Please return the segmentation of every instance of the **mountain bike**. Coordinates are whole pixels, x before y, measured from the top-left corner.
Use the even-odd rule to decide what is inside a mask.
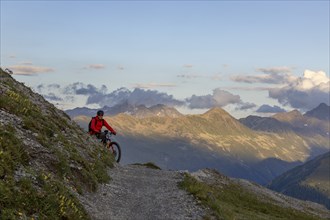
[[[112,135],[113,135],[110,131],[106,130],[104,131],[106,139],[102,141],[103,145],[114,155],[115,159],[115,161],[119,163],[121,158],[121,150],[120,145],[116,142],[111,140]]]

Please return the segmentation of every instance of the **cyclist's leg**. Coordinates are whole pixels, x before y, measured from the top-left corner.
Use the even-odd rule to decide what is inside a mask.
[[[98,138],[102,140],[103,143],[106,143],[106,136],[105,132],[101,132],[100,134],[99,132]]]

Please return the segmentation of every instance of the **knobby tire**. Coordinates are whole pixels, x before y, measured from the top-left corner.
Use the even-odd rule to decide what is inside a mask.
[[[117,154],[117,156],[115,156],[115,159],[117,163],[119,163],[121,158],[121,150],[120,145],[116,142],[111,142],[110,144],[116,152]]]

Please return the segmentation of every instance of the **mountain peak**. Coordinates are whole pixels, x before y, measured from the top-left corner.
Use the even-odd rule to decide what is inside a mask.
[[[223,109],[219,107],[215,107],[208,110],[208,111],[201,115],[204,116],[208,117],[219,116],[230,116],[231,118],[230,114]]]
[[[329,108],[330,106],[328,106],[328,105],[324,103],[320,103],[320,105],[316,108]]]
[[[167,106],[163,104],[159,104],[149,107],[149,109],[155,116],[164,117],[178,117],[182,116],[182,114],[174,108],[172,107]]]
[[[291,121],[299,119],[300,119],[304,116],[297,110],[295,110],[288,112],[284,112],[278,113],[273,116],[272,117],[280,121]]]
[[[305,113],[304,116],[312,117],[317,118],[321,120],[330,120],[330,106],[324,103],[321,103],[320,105],[313,109]]]
[[[226,133],[230,134],[228,133],[234,134],[238,132],[248,132],[246,127],[243,125],[236,119],[223,109],[218,107],[209,110],[200,116],[203,119],[214,125],[211,129],[212,131],[210,132]]]
[[[296,110],[293,110],[289,112],[286,113],[291,116],[298,117],[302,116],[301,112],[295,109]]]

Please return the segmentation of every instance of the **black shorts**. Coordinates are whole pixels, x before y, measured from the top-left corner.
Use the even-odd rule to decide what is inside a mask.
[[[97,138],[102,140],[102,142],[105,142],[106,140],[106,136],[105,132],[99,132],[101,133],[97,133],[95,134]]]

